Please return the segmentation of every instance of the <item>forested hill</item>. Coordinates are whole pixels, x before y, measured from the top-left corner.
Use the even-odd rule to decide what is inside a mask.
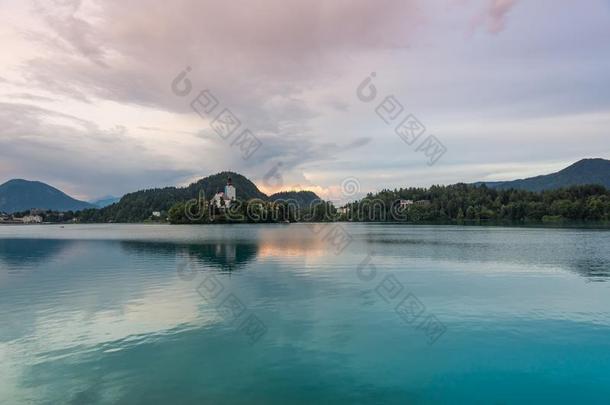
[[[141,222],[150,218],[154,210],[165,214],[174,204],[198,198],[203,190],[204,199],[210,200],[216,192],[223,191],[229,177],[237,191],[237,198],[242,201],[247,201],[253,199],[259,199],[267,201],[271,198],[260,191],[256,185],[244,176],[235,172],[225,171],[204,178],[186,187],[171,187],[143,190],[127,194],[116,204],[97,210],[86,210],[79,215],[82,222]],[[316,194],[312,193],[317,198]]]
[[[478,184],[484,184],[491,188],[504,189],[516,189],[532,191],[537,191],[552,190],[577,185],[601,185],[610,190],[610,160],[598,159],[584,159],[577,162],[558,172],[529,178],[510,181],[477,183]]]
[[[317,194],[311,191],[286,191],[284,192],[279,192],[272,195],[269,198],[270,201],[276,201],[280,200],[287,201],[296,201],[299,207],[303,207],[303,208],[311,206],[312,204],[320,199]]]
[[[458,223],[462,221],[483,222],[508,222],[513,223],[569,221],[578,221],[605,222],[610,221],[610,191],[601,186],[577,186],[556,190],[533,192],[522,190],[498,190],[481,185],[456,184],[449,186],[433,186],[429,188],[413,188],[386,190],[349,205],[349,219],[355,221],[390,221]],[[420,202],[408,206],[399,210],[400,199]]]

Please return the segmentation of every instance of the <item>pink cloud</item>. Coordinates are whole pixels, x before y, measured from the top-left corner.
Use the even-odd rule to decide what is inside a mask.
[[[196,87],[209,86],[227,102],[236,107],[246,104],[257,110],[254,116],[264,116],[259,111],[260,100],[265,100],[277,94],[290,98],[303,90],[345,74],[346,60],[381,51],[404,48],[412,44],[415,31],[423,22],[420,0],[333,0],[261,0],[251,4],[210,0],[177,0],[170,3],[160,0],[126,2],[118,0],[102,1],[84,0],[36,7],[34,11],[47,30],[40,38],[55,37],[55,43],[44,42],[46,53],[28,63],[24,73],[30,82],[59,93],[84,99],[88,96],[156,107],[161,109],[185,111],[188,104],[170,94],[168,83],[187,65],[193,69],[190,79]]]
[[[489,33],[497,34],[504,30],[506,26],[507,16],[519,0],[491,0],[483,12],[475,17],[472,26],[473,30],[483,25]]]

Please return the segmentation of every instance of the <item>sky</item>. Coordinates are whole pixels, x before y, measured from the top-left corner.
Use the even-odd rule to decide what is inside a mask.
[[[227,170],[239,172],[254,181],[264,191],[310,189],[327,199],[346,200],[386,188],[521,178],[556,171],[580,159],[590,157],[610,158],[610,0],[309,0],[269,0],[230,2],[202,0],[150,1],[0,0],[0,183],[16,177],[46,182],[80,199],[89,200],[154,187],[186,185],[208,175]]]

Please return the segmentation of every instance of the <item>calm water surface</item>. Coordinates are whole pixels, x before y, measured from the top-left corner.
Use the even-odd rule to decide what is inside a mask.
[[[531,403],[609,403],[610,392],[610,232],[602,230],[504,228],[343,224],[352,239],[342,252],[325,236],[329,229],[312,229],[302,224],[285,225],[179,226],[128,225],[0,226],[0,403],[99,404],[204,403],[208,404],[273,403],[464,403],[498,404]]]

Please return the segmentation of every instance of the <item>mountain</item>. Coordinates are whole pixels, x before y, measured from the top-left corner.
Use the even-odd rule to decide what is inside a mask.
[[[529,191],[539,191],[550,190],[578,185],[601,185],[610,190],[610,160],[597,158],[595,159],[583,159],[558,172],[529,178],[510,181],[492,182],[480,182],[475,185],[485,184],[488,187],[498,189],[517,189]]]
[[[120,197],[116,197],[109,195],[105,196],[93,201],[90,201],[90,205],[91,204],[99,208],[103,208],[118,202],[120,201]]]
[[[45,183],[20,179],[14,179],[0,185],[0,211],[11,213],[34,209],[38,209],[60,211],[75,211],[93,207],[94,206],[86,202],[77,200],[71,197],[59,190]]]
[[[166,212],[176,203],[198,198],[201,191],[206,200],[210,200],[216,192],[223,191],[229,177],[237,191],[237,199],[243,201],[254,199],[269,200],[268,196],[259,190],[255,184],[241,174],[225,171],[204,178],[186,187],[170,187],[142,190],[124,195],[118,203],[106,207],[99,210],[93,210],[83,213],[80,219],[84,222],[141,222],[149,218],[153,211]],[[300,198],[305,198],[303,194],[299,194]]]
[[[299,207],[307,207],[311,206],[314,201],[320,201],[320,198],[314,192],[310,191],[285,191],[283,192],[279,192],[269,196],[269,201],[285,200],[289,200],[296,201]]]

